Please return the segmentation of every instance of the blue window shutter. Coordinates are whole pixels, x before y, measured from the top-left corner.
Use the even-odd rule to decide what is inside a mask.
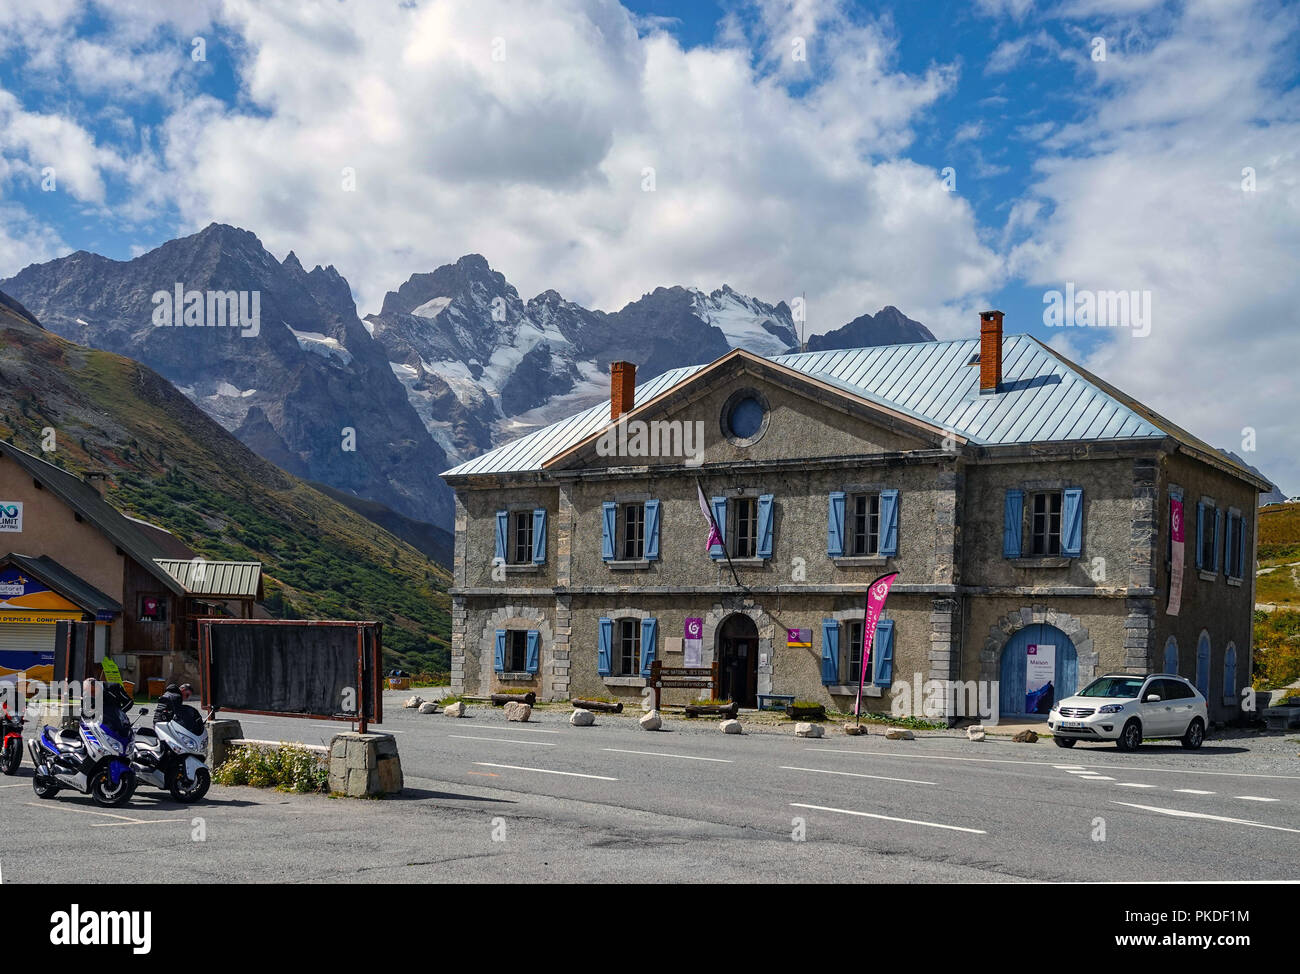
[[[1171,674],[1178,674],[1179,670],[1179,651],[1175,640],[1171,636],[1166,644],[1164,658],[1164,672]]]
[[[1209,638],[1203,638],[1198,642],[1196,676],[1196,687],[1207,700],[1209,696],[1209,683],[1211,650]]]
[[[842,557],[844,550],[844,533],[846,496],[844,492],[837,491],[829,493],[827,532],[827,549],[828,557]]]
[[[508,511],[501,510],[496,512],[495,549],[494,558],[504,563],[506,556],[506,547],[508,531]]]
[[[1197,510],[1196,558],[1195,562],[1198,569],[1204,568],[1203,559],[1203,554],[1204,548],[1203,541],[1205,534],[1205,504],[1198,501]]]
[[[546,562],[547,530],[547,513],[545,508],[534,509],[533,516],[533,544],[532,559],[534,563],[540,564]]]
[[[598,676],[610,676],[612,669],[612,633],[613,619],[601,617],[598,624]]]
[[[719,535],[725,546],[726,536],[727,502],[724,496],[711,497],[710,504],[714,519],[716,523]],[[713,545],[709,551],[710,558],[720,559],[725,558],[724,547],[719,545]]]
[[[1225,652],[1224,663],[1222,697],[1226,700],[1233,697],[1234,703],[1237,694],[1236,675],[1236,651],[1234,646],[1230,645]]]
[[[506,630],[502,629],[495,630],[495,646],[494,667],[496,672],[503,672],[505,667]]]
[[[830,685],[839,683],[839,666],[840,656],[839,645],[840,625],[835,619],[822,619],[822,655],[821,672],[823,684]]]
[[[1004,507],[1004,528],[1003,555],[1007,558],[1020,558],[1022,547],[1023,506],[1024,498],[1023,491],[1019,489],[1008,489],[1005,494]]]
[[[1082,488],[1066,488],[1063,492],[1063,510],[1061,548],[1064,555],[1068,557],[1077,557],[1081,554],[1082,538],[1083,492]]]
[[[526,669],[529,674],[537,674],[539,665],[539,631],[533,630],[527,631],[526,658]]]
[[[1214,537],[1214,559],[1213,570],[1216,574],[1220,569],[1222,558],[1222,554],[1224,547],[1222,540],[1223,513],[1222,509],[1215,508]]]
[[[617,508],[615,503],[606,501],[602,505],[602,559],[606,561],[614,560],[614,544],[616,532],[616,520]]]
[[[1245,578],[1247,569],[1245,558],[1247,549],[1245,539],[1245,525],[1244,515],[1239,518],[1238,551],[1238,577]],[[1250,565],[1250,569],[1253,573],[1254,568]]]
[[[644,512],[645,516],[644,531],[644,557],[649,560],[657,560],[659,556],[660,510],[660,502],[656,499],[650,499],[645,502]]]
[[[657,628],[657,619],[652,617],[641,619],[641,676],[648,679],[651,674],[651,668],[656,656]]]
[[[875,656],[874,667],[875,673],[874,682],[876,686],[885,687],[892,685],[892,678],[894,647],[894,620],[879,620],[877,626],[874,641]]]
[[[773,494],[763,494],[758,499],[758,532],[756,553],[759,558],[771,558],[773,547]]]
[[[898,552],[899,518],[899,491],[894,489],[880,491],[880,531],[879,554],[886,556],[896,556]]]

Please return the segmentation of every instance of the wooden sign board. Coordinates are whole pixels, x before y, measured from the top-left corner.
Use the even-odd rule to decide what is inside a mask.
[[[651,678],[650,682],[655,694],[655,710],[660,709],[662,688],[709,690],[711,695],[716,694],[718,683],[718,665],[716,661],[709,667],[663,667],[657,658],[651,665]],[[669,676],[674,679],[664,679]]]

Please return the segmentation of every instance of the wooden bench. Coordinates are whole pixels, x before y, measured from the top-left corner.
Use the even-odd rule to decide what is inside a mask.
[[[758,710],[779,710],[783,711],[787,706],[792,705],[795,699],[795,695],[765,694],[757,694]]]

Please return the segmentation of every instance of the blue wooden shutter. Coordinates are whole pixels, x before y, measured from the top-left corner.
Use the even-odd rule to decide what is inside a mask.
[[[844,534],[846,494],[840,490],[829,494],[827,532],[827,549],[828,557],[842,557],[844,552]]]
[[[526,656],[526,671],[531,674],[537,674],[539,666],[539,631],[533,630],[527,631]]]
[[[641,676],[648,679],[651,674],[651,668],[656,656],[657,630],[657,618],[650,617],[641,620]]]
[[[1195,562],[1198,569],[1204,569],[1203,559],[1205,528],[1205,506],[1203,502],[1198,502],[1197,509],[1197,525],[1196,558]]]
[[[886,687],[892,685],[892,678],[894,647],[894,620],[879,620],[877,626],[874,641],[875,656],[874,665],[875,674],[874,679],[875,686]]]
[[[1225,653],[1224,662],[1222,698],[1226,701],[1231,698],[1235,704],[1237,694],[1236,677],[1236,651],[1234,646],[1229,645]]]
[[[1210,656],[1211,655],[1210,642],[1208,638],[1203,638],[1198,642],[1197,655],[1196,682],[1197,688],[1208,701],[1209,693]]]
[[[727,501],[725,497],[717,496],[711,498],[710,505],[719,535],[724,545],[715,545],[710,548],[709,552],[710,558],[721,559],[725,557],[724,549],[726,538]]]
[[[612,669],[612,635],[613,619],[601,617],[598,624],[598,676],[610,676]]]
[[[839,645],[840,625],[835,619],[822,619],[822,653],[821,674],[823,684],[830,685],[839,683],[839,670],[840,654]]]
[[[1246,574],[1247,568],[1245,560],[1246,551],[1244,514],[1239,517],[1238,550],[1238,578],[1244,578]],[[1251,569],[1253,574],[1253,565]]]
[[[1216,574],[1220,569],[1222,558],[1222,553],[1225,546],[1222,544],[1223,510],[1216,507],[1215,511],[1214,534],[1214,559],[1213,570]]]
[[[879,554],[886,556],[896,556],[898,552],[899,514],[899,492],[894,489],[880,491],[880,533]]]
[[[617,508],[615,502],[602,502],[602,559],[606,561],[614,560],[615,548],[616,522]]]
[[[771,558],[773,547],[773,494],[763,494],[758,499],[758,532],[756,553],[759,558]]]
[[[1179,654],[1177,644],[1172,636],[1166,644],[1164,655],[1164,672],[1171,674],[1178,674],[1179,670]]]
[[[1068,557],[1078,557],[1081,553],[1082,540],[1083,492],[1082,488],[1066,488],[1063,492],[1063,512],[1061,546],[1062,554]]]
[[[546,511],[543,507],[533,511],[533,542],[532,559],[534,563],[540,564],[546,562],[547,528],[547,522]]]
[[[495,630],[495,643],[494,666],[496,672],[504,672],[505,666],[506,630],[502,629]]]
[[[506,549],[508,533],[508,511],[496,511],[495,548],[494,559],[504,562],[506,558]]]
[[[645,516],[644,531],[644,557],[648,560],[657,560],[659,556],[660,510],[660,502],[656,498],[645,501],[644,512]]]
[[[1005,494],[1004,507],[1004,526],[1003,555],[1007,558],[1020,558],[1022,547],[1023,506],[1024,498],[1023,491],[1019,489],[1008,489]]]

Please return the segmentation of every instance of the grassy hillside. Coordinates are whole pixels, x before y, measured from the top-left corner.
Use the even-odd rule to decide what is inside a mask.
[[[165,527],[208,558],[262,561],[266,578],[267,608],[280,617],[369,619],[383,621],[386,663],[416,672],[449,669],[449,574],[420,552],[348,508],[256,456],[206,416],[163,378],[133,360],[75,345],[33,324],[0,304],[0,437],[75,473],[104,472],[110,477],[106,496],[123,511]],[[56,449],[42,452],[42,430],[54,429]]]
[[[1278,504],[1261,508],[1259,515],[1258,571],[1256,581],[1256,604],[1278,606],[1273,612],[1255,612],[1255,684],[1261,689],[1272,689],[1288,685],[1300,678],[1300,504]]]

